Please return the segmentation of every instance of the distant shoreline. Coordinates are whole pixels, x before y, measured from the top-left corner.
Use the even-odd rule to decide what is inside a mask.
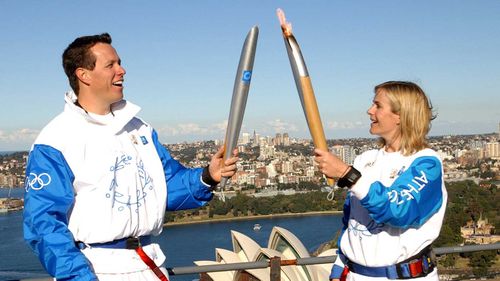
[[[317,215],[329,215],[336,214],[341,215],[343,211],[319,211],[315,212],[295,213],[272,214],[268,215],[255,215],[251,216],[233,217],[216,218],[202,219],[193,220],[189,221],[175,222],[169,222],[164,224],[162,227],[173,226],[204,223],[219,222],[231,221],[246,220],[251,220],[263,218],[265,219],[269,218],[288,217],[314,216]]]

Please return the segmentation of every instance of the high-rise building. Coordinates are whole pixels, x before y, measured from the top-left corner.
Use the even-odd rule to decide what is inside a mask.
[[[245,145],[249,143],[250,141],[250,134],[248,133],[242,133],[241,142],[241,144]]]
[[[260,139],[260,135],[256,133],[255,129],[253,134],[252,145],[254,146],[258,146],[259,144]]]
[[[290,141],[288,133],[283,133],[283,144],[284,146],[288,146],[290,145]]]
[[[332,153],[333,153],[338,156],[341,160],[348,164],[352,165],[356,156],[355,150],[351,146],[347,145],[336,145],[331,148]]]
[[[277,133],[274,140],[274,145],[278,146],[282,145],[283,141],[282,135],[279,133]]]
[[[497,140],[497,142],[490,142],[486,143],[485,148],[486,152],[486,156],[492,158],[499,158],[500,156],[500,144]]]
[[[285,174],[293,172],[293,166],[291,162],[289,161],[283,161],[282,163],[282,167],[281,169],[283,174]]]
[[[265,140],[266,144],[272,146],[274,145],[273,140],[274,139],[270,136],[266,136]]]

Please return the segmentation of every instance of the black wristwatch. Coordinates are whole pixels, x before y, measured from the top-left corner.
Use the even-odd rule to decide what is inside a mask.
[[[337,185],[338,186],[342,188],[347,187],[349,188],[357,182],[362,175],[361,174],[358,170],[351,166],[350,165],[350,169],[345,176],[342,177],[338,180]]]

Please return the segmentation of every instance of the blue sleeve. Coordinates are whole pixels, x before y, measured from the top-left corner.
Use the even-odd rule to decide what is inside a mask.
[[[72,184],[74,180],[74,176],[61,152],[47,145],[35,145],[29,156],[26,172],[24,217],[23,224],[24,238],[49,274],[60,280],[97,280],[86,258],[76,246],[72,235],[68,228],[68,217],[74,202],[74,193]]]
[[[347,263],[347,259],[339,248],[338,252],[337,253],[337,258],[334,264],[333,264],[329,278],[330,279],[340,279]]]
[[[369,211],[371,217],[378,223],[386,223],[394,227],[405,228],[421,226],[424,223],[435,213],[439,210],[443,202],[442,185],[442,170],[441,163],[438,158],[429,156],[423,156],[414,160],[410,167],[405,171],[394,181],[392,185],[387,187],[377,181],[371,184],[369,191],[366,197],[361,200],[361,204]]]
[[[202,168],[190,169],[185,167],[172,157],[166,148],[159,143],[157,134],[154,129],[152,133],[152,138],[157,151],[162,163],[167,183],[167,210],[173,211],[197,208],[202,206],[212,199],[213,194],[210,189],[210,186],[204,184],[201,179]]]

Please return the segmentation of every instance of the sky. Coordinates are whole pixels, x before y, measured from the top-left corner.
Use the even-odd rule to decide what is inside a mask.
[[[124,93],[126,99],[142,107],[140,116],[157,130],[163,143],[189,142],[224,138],[236,72],[243,43],[248,32],[255,24],[260,28],[251,85],[241,132],[272,136],[286,132],[292,137],[309,138],[309,134],[293,77],[276,13],[277,8],[283,9],[301,48],[313,85],[326,137],[330,139],[369,137],[369,119],[366,111],[371,104],[374,85],[390,80],[414,81],[421,86],[430,98],[438,117],[433,122],[430,135],[476,134],[498,132],[500,117],[500,1],[370,0],[348,1],[333,0],[291,1],[260,0],[250,1],[226,0],[211,1],[173,0],[168,1],[102,0],[72,1],[0,0],[0,151],[28,150],[42,128],[63,109],[65,92],[70,89],[61,65],[61,53],[76,37],[109,32],[126,72]]]

